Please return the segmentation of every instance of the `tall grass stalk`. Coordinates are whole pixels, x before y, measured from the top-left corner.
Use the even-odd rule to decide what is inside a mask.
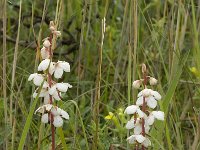
[[[8,105],[7,102],[7,78],[6,80],[7,74],[6,68],[7,64],[7,55],[6,38],[6,34],[7,28],[6,30],[7,24],[7,4],[6,6],[7,1],[5,0],[3,2],[3,90],[4,106],[4,115],[5,123],[4,121],[5,126],[5,130],[7,130],[8,121],[7,106]],[[7,150],[8,148],[8,140],[6,135],[4,139],[5,143],[5,149]]]
[[[21,21],[22,5],[22,0],[20,0],[20,7],[19,11],[18,26],[17,37],[16,39],[15,48],[13,61],[12,72],[11,86],[11,90],[10,103],[10,123],[12,127],[13,113],[13,103],[14,87],[15,79],[16,71],[17,61],[18,53],[19,41],[20,31]]]

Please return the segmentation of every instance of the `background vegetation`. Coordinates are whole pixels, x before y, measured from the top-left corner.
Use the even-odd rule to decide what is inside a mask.
[[[37,66],[40,59],[39,51],[43,40],[49,34],[48,27],[50,21],[55,20],[63,35],[59,39],[54,54],[54,59],[68,61],[71,65],[71,72],[66,74],[60,81],[68,82],[74,86],[63,97],[63,101],[59,102],[59,106],[66,110],[70,115],[70,120],[65,122],[63,129],[57,129],[56,136],[57,149],[96,149],[98,144],[99,149],[134,149],[126,143],[127,132],[124,127],[128,117],[123,115],[123,111],[130,104],[134,104],[138,90],[132,89],[131,85],[133,80],[140,78],[141,74],[141,64],[146,63],[150,75],[156,77],[160,83],[156,88],[164,98],[159,104],[161,110],[165,111],[166,118],[165,122],[157,122],[149,135],[152,142],[152,147],[148,149],[178,150],[199,149],[200,127],[199,121],[200,92],[199,94],[200,62],[199,32],[200,28],[200,0],[194,0],[72,0],[1,0],[0,5],[0,73],[0,143],[0,149],[17,149],[20,143],[26,149],[48,149],[51,144],[51,134],[49,125],[41,124],[39,115],[29,115],[34,103],[32,96],[35,87],[27,79],[30,74],[36,72]],[[106,17],[106,29],[103,47],[101,49],[101,20]],[[28,134],[22,135],[26,130]],[[37,106],[41,105],[39,100]]]

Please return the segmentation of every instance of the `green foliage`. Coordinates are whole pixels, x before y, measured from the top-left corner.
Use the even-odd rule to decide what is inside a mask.
[[[54,59],[67,61],[70,63],[72,72],[64,76],[59,82],[68,82],[74,86],[67,94],[62,95],[63,101],[58,103],[59,106],[70,114],[70,120],[65,122],[63,128],[56,129],[56,141],[57,149],[92,149],[93,142],[93,136],[96,130],[96,125],[93,119],[94,115],[94,103],[96,92],[96,81],[98,70],[99,51],[101,38],[101,20],[105,14],[106,20],[106,29],[102,54],[102,65],[100,91],[98,138],[98,147],[100,150],[109,149],[132,149],[134,145],[128,145],[126,140],[127,134],[125,128],[125,124],[130,118],[123,115],[124,108],[136,101],[137,90],[131,88],[132,81],[141,77],[140,70],[142,63],[146,63],[149,75],[154,76],[158,79],[159,83],[156,90],[160,92],[163,97],[159,105],[162,110],[165,111],[165,122],[163,123],[158,121],[154,126],[149,135],[152,142],[152,147],[148,149],[164,149],[168,150],[178,149],[182,150],[187,149],[199,149],[199,135],[200,127],[198,118],[199,118],[200,95],[199,90],[200,69],[199,36],[200,17],[199,12],[199,3],[193,0],[183,1],[168,0],[164,1],[156,0],[149,1],[145,0],[137,0],[137,9],[134,8],[133,0],[98,1],[96,0],[86,0],[82,1],[76,0],[71,1],[59,0],[56,1],[22,0],[22,14],[18,47],[17,61],[14,84],[12,89],[12,77],[14,52],[18,29],[19,6],[20,1],[9,0],[7,3],[7,21],[6,30],[7,36],[6,51],[7,59],[6,74],[7,84],[5,88],[1,83],[0,96],[0,149],[5,149],[5,139],[8,143],[8,149],[36,149],[39,147],[44,150],[50,148],[51,142],[50,127],[47,125],[41,125],[39,116],[33,115],[35,108],[41,104],[41,100],[37,98],[33,100],[32,95],[34,88],[28,80],[29,74],[34,73],[37,67],[39,60],[39,56],[36,50],[41,48],[42,41],[48,34],[49,21],[55,20],[62,35],[56,44],[55,55]],[[6,89],[8,119],[5,123],[4,96],[3,89]],[[3,30],[0,30],[0,49],[3,49]],[[11,93],[13,93],[13,106],[10,110],[10,101]],[[0,61],[3,62],[3,51],[0,51]],[[0,63],[0,72],[4,68],[3,63]],[[12,114],[12,124],[10,124],[10,114]],[[3,74],[0,74],[0,80],[3,81]],[[0,21],[0,27],[2,28],[3,21]],[[3,13],[0,9],[0,18]],[[133,15],[136,10],[137,12],[136,16]],[[0,8],[3,8],[1,1]]]

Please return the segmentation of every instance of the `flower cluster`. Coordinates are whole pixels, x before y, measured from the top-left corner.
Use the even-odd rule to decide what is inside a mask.
[[[131,144],[136,144],[136,146],[140,146],[138,145],[141,144],[143,148],[142,149],[145,147],[151,146],[151,142],[146,136],[149,132],[151,127],[156,119],[159,120],[164,120],[164,112],[160,111],[153,111],[153,109],[155,109],[157,105],[157,101],[161,101],[161,95],[156,91],[147,88],[147,83],[148,81],[150,85],[156,85],[158,81],[154,78],[149,76],[146,76],[146,67],[143,63],[143,68],[142,70],[144,79],[137,80],[133,82],[133,87],[137,89],[140,88],[142,84],[144,85],[144,89],[140,92],[138,94],[137,98],[136,105],[131,105],[126,108],[124,113],[129,115],[133,115],[133,117],[128,121],[126,125],[126,129],[133,129],[133,135],[127,138],[127,141]]]
[[[63,124],[63,118],[65,119],[69,119],[69,117],[68,113],[61,109],[56,106],[53,105],[55,101],[58,101],[62,99],[62,93],[67,92],[68,88],[72,88],[72,86],[68,83],[57,83],[54,79],[53,81],[53,77],[56,79],[60,79],[62,76],[64,72],[70,72],[70,66],[68,62],[62,61],[52,62],[52,58],[53,54],[52,49],[52,39],[57,37],[61,35],[60,31],[56,31],[56,27],[52,21],[50,23],[50,28],[49,28],[51,32],[50,37],[45,38],[43,44],[43,46],[41,50],[41,56],[43,60],[39,63],[38,70],[41,74],[37,73],[31,74],[28,79],[28,81],[33,81],[33,83],[37,86],[38,86],[33,94],[33,98],[39,97],[44,99],[43,100],[44,105],[38,108],[35,112],[35,113],[39,112],[43,114],[42,115],[41,121],[44,123],[50,123],[54,125],[56,127],[61,127]],[[39,93],[40,86],[41,88],[40,92]]]

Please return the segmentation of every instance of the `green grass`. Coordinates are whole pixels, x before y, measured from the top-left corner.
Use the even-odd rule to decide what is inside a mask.
[[[152,142],[152,149],[177,150],[198,150],[200,142],[199,107],[200,107],[199,76],[189,70],[193,67],[200,71],[199,35],[200,27],[200,3],[194,0],[180,1],[170,0],[162,1],[156,0],[150,1],[142,0],[138,1],[126,0],[107,1],[85,0],[81,1],[77,0],[69,1],[60,0],[56,1],[22,0],[0,1],[0,73],[0,149],[39,149],[47,149],[51,147],[51,131],[49,125],[41,125],[39,115],[33,115],[34,110],[41,104],[40,99],[33,100],[32,95],[35,88],[27,79],[29,75],[36,72],[39,61],[39,52],[43,40],[48,34],[48,21],[55,20],[62,35],[56,44],[54,59],[68,61],[71,66],[71,72],[66,74],[58,82],[68,82],[74,86],[63,97],[63,101],[57,104],[69,113],[71,119],[65,122],[63,128],[56,129],[56,143],[57,149],[91,149],[97,146],[102,150],[111,148],[116,149],[133,149],[132,145],[127,144],[126,138],[128,134],[124,128],[126,122],[129,118],[120,114],[119,108],[125,109],[129,104],[133,104],[136,100],[137,90],[132,88],[132,81],[141,78],[141,64],[146,63],[149,75],[157,78],[159,82],[158,86],[152,88],[160,92],[163,98],[158,107],[165,112],[165,122],[157,121],[149,136]],[[102,20],[105,15],[106,21],[106,29],[103,46],[101,46],[102,30]],[[105,119],[109,112],[113,113],[118,121]],[[21,18],[20,15],[20,1],[21,5]],[[6,9],[4,6],[6,1]]]

